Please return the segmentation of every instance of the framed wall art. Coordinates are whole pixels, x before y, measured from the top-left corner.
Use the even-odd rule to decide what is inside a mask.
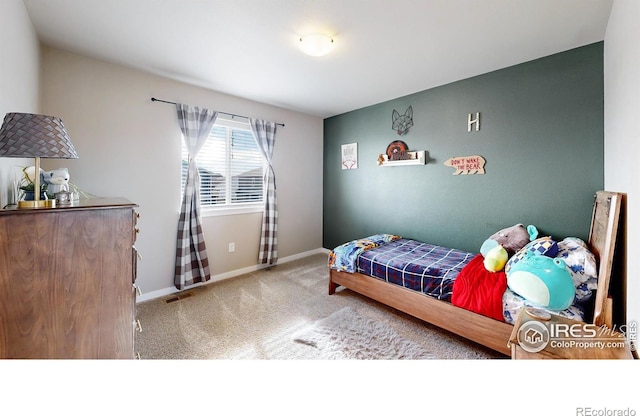
[[[358,165],[357,143],[346,144],[342,145],[341,154],[342,154],[341,161],[342,169],[357,169]]]

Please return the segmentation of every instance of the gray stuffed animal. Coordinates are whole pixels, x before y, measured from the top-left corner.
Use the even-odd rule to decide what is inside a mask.
[[[64,191],[69,191],[68,183],[70,178],[67,168],[60,168],[55,170],[47,171],[42,171],[41,175],[42,175],[43,182],[47,184],[47,193],[52,196],[59,192]]]

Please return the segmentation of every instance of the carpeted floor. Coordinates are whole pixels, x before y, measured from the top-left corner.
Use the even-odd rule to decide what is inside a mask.
[[[278,265],[273,268],[206,285],[183,292],[181,300],[166,302],[176,296],[169,296],[137,304],[137,316],[144,330],[136,335],[136,350],[143,359],[221,359],[225,360],[258,359],[285,360],[295,359],[310,360],[326,358],[318,348],[294,341],[295,336],[315,323],[346,307],[356,311],[358,315],[385,326],[400,337],[421,347],[438,359],[475,359],[508,358],[497,353],[344,289],[331,296],[327,295],[328,274],[326,254],[320,254]]]
[[[318,354],[321,359],[331,359],[338,360],[349,359],[372,360],[414,360],[435,359],[436,355],[419,345],[400,336],[387,325],[363,316],[350,307],[345,307],[327,317],[317,321],[294,336],[293,340],[315,348],[314,354]]]

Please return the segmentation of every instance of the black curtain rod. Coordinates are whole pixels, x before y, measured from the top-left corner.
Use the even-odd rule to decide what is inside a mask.
[[[163,100],[157,99],[153,96],[151,99],[152,102],[159,102],[176,105],[178,103]],[[218,113],[224,114],[233,117],[249,118],[250,117],[235,114],[231,113],[221,112],[223,111],[218,111]],[[285,125],[286,124],[280,123],[275,123],[278,125],[284,127]]]

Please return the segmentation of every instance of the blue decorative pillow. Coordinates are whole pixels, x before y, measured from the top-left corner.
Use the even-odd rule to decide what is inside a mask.
[[[508,272],[513,265],[514,265],[524,257],[526,253],[531,253],[535,255],[542,255],[553,258],[558,255],[558,243],[548,236],[545,237],[542,237],[530,242],[526,245],[510,258],[504,268],[505,272]]]

